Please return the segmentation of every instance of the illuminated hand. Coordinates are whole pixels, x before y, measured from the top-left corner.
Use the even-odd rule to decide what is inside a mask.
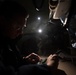
[[[38,55],[34,53],[32,53],[27,56],[23,58],[27,59],[28,62],[34,64],[39,63],[37,62],[41,61],[41,57]]]
[[[52,54],[47,58],[46,63],[48,66],[52,66],[56,68],[58,67],[59,60],[59,56],[58,58],[57,54],[53,54],[52,56]]]

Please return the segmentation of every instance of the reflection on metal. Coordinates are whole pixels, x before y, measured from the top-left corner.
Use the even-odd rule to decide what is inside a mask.
[[[40,11],[38,10],[40,9],[36,8],[37,11]]]
[[[49,0],[49,10],[50,10],[49,14],[49,18],[50,20],[53,19],[60,19],[64,27],[66,24],[68,19],[69,11],[71,4],[71,0]]]
[[[34,5],[36,10],[38,11],[42,8],[44,1],[45,0],[32,0],[32,1]]]
[[[55,12],[59,3],[59,0],[49,0],[49,11],[50,9],[49,19],[52,19]]]
[[[68,12],[71,4],[71,0],[64,0],[64,2],[59,2],[59,3],[56,10],[55,11],[53,17],[54,19],[58,19],[62,17],[63,16],[67,15]]]
[[[49,0],[49,9],[54,10],[57,6],[59,2],[59,0]]]
[[[67,21],[68,18],[66,18],[68,17],[64,18],[64,21],[61,17],[60,19],[64,27],[66,25]]]

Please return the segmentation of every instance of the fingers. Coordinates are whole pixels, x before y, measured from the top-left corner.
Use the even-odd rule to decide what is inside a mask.
[[[57,54],[51,54],[49,57],[59,56]]]
[[[38,54],[32,53],[25,57],[25,59],[26,59],[31,63],[37,63],[42,60],[41,59],[41,58]]]
[[[31,56],[34,57],[38,58],[40,61],[41,58],[38,54],[32,53],[31,52]]]
[[[52,54],[48,56],[44,63],[46,62],[46,64],[52,65],[54,63],[58,63],[59,61],[59,56],[56,54]]]
[[[32,53],[30,54],[24,58],[26,58],[26,59],[32,56]]]
[[[40,59],[40,56],[34,53],[32,53],[27,56],[25,57],[28,58],[36,58]]]
[[[49,57],[49,58],[58,57],[58,55],[56,54],[51,54]]]

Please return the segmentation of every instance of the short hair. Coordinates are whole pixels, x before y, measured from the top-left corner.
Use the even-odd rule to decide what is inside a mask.
[[[0,16],[4,16],[8,19],[12,18],[12,17],[17,15],[21,15],[25,17],[27,17],[28,14],[24,7],[17,2],[15,1],[5,1],[1,3],[0,8]]]

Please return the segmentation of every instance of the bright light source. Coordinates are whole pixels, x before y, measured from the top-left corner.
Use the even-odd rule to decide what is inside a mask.
[[[38,32],[41,33],[42,33],[42,29],[39,29]]]
[[[68,31],[68,28],[65,29]]]
[[[38,17],[38,21],[39,20],[42,18]]]

